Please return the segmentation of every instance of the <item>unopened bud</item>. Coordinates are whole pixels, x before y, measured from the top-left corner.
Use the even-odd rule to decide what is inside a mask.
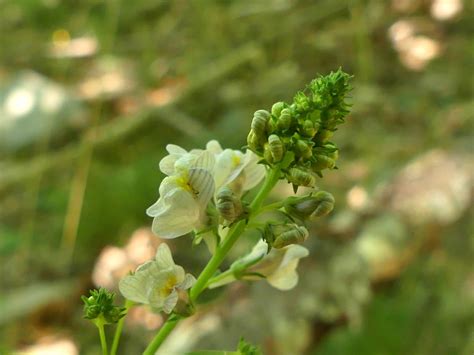
[[[309,233],[305,227],[294,224],[284,224],[278,225],[268,224],[265,228],[264,234],[264,238],[268,244],[277,249],[279,249],[292,244],[300,244],[304,242],[308,237]]]
[[[89,297],[82,296],[81,298],[84,303],[84,318],[95,321],[99,321],[103,324],[117,323],[126,313],[125,308],[116,306],[113,303],[115,294],[101,287],[99,290],[91,290]]]
[[[326,169],[333,169],[335,166],[335,160],[325,155],[319,154],[314,156],[315,158],[314,162],[311,164],[311,168],[315,171],[320,171]]]
[[[308,137],[312,137],[316,134],[317,130],[315,127],[314,123],[310,120],[305,120],[303,123],[302,127],[300,129],[301,134]]]
[[[292,216],[296,217],[303,220],[323,216],[331,212],[334,206],[334,200],[333,196],[329,193],[324,191],[319,191],[319,192],[305,196],[301,197],[297,196],[293,196],[286,199],[284,204],[284,208],[286,212]]]
[[[277,102],[272,106],[271,111],[272,115],[273,115],[278,118],[280,116],[281,112],[285,107],[285,103],[283,102]]]
[[[292,123],[292,119],[291,110],[287,108],[285,108],[281,111],[280,115],[277,120],[276,125],[279,130],[286,130],[290,127]]]
[[[250,130],[250,131],[247,137],[247,143],[250,149],[254,151],[258,151],[260,148],[260,144],[259,139],[254,130]]]
[[[291,168],[287,174],[287,178],[289,182],[295,184],[293,185],[299,186],[314,187],[316,184],[316,178],[315,174],[310,171],[303,170],[299,168]]]
[[[308,144],[301,140],[298,140],[295,146],[296,155],[305,159],[308,159],[312,157],[312,150],[310,146]]]
[[[227,221],[231,223],[235,221],[239,217],[242,215],[243,210],[241,201],[234,193],[229,187],[225,186],[220,188],[217,194],[216,199],[216,207],[222,217]]]
[[[270,117],[270,113],[268,111],[264,110],[259,110],[254,113],[254,114],[251,125],[252,130],[253,130],[258,138],[261,139],[266,136],[266,133],[267,123]]]
[[[283,157],[284,151],[284,147],[282,142],[278,135],[273,134],[269,136],[268,141],[268,148],[275,163],[280,161]]]

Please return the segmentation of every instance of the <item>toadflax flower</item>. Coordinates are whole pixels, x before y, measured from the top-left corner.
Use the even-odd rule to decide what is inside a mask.
[[[151,306],[153,310],[158,311],[162,310],[166,313],[170,313],[177,304],[179,297],[179,291],[183,291],[189,289],[196,281],[194,277],[190,274],[186,274],[183,268],[174,263],[169,247],[163,242],[159,247],[156,254],[155,260],[146,263],[138,267],[135,273],[127,276],[122,279],[119,284],[119,289],[123,296],[128,299],[137,303],[147,304]]]
[[[180,147],[170,145],[166,148],[171,154],[163,159],[170,157],[166,163],[161,162],[160,167],[163,172],[172,174],[162,181],[159,189],[160,197],[157,202],[147,209],[147,214],[154,219],[152,227],[153,232],[163,238],[175,238],[190,232],[200,227],[203,223],[206,208],[215,191],[215,185],[212,171],[214,164],[214,156],[206,151],[192,151],[188,153]]]
[[[251,189],[257,185],[262,180],[265,175],[265,167],[258,163],[259,158],[256,154],[249,150],[244,153],[239,150],[226,149],[222,149],[221,145],[214,139],[206,144],[206,150],[215,155],[215,165],[213,171],[216,186],[216,190],[223,186],[228,185],[239,195],[243,192]]]
[[[280,290],[288,290],[293,288],[297,285],[298,277],[296,270],[300,259],[309,255],[309,251],[303,246],[293,244],[280,249],[273,248],[267,255],[268,245],[265,241],[260,240],[254,247],[250,253],[232,264],[230,273],[225,277],[218,280],[214,283],[211,283],[209,287],[214,288],[230,283],[236,279],[251,280],[257,280],[264,277],[270,285]]]

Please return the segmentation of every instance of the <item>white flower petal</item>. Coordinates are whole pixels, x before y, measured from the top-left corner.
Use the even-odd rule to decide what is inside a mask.
[[[201,168],[193,168],[189,170],[189,175],[188,179],[189,183],[197,195],[197,200],[200,205],[202,209],[205,209],[213,195],[215,190],[215,185],[213,177],[209,171]]]
[[[192,193],[182,189],[176,189],[165,196],[164,204],[168,207],[159,214],[155,216],[152,227],[153,232],[163,238],[168,239],[180,236],[190,232],[199,225],[200,208]]]
[[[294,260],[284,268],[279,269],[279,270],[271,275],[267,276],[267,280],[269,284],[276,288],[280,290],[289,290],[293,288],[297,285],[298,281],[298,275],[296,271],[296,268],[298,264],[299,260]]]
[[[127,299],[137,303],[142,303],[147,304],[148,302],[147,293],[148,295],[148,285],[147,287],[148,279],[148,275],[138,272],[132,275],[128,275],[122,278],[119,283],[119,289],[122,295]]]
[[[167,244],[165,243],[161,243],[158,248],[155,257],[156,263],[160,269],[165,269],[170,267],[174,267],[175,265],[171,252]]]
[[[222,153],[223,150],[220,144],[217,140],[210,140],[206,145],[206,150],[216,155]]]
[[[242,258],[240,259],[243,263],[252,262],[253,260],[257,260],[263,257],[267,254],[268,249],[268,245],[264,240],[260,239],[258,243],[254,246],[251,252]]]
[[[247,191],[258,185],[265,176],[266,172],[265,168],[262,164],[257,164],[259,157],[255,154],[249,150],[247,150],[246,155],[246,164],[243,172],[245,176],[245,181],[243,187],[243,191]]]
[[[194,284],[196,282],[196,278],[192,275],[187,273],[184,279],[181,283],[176,286],[177,289],[184,290],[191,288]]]
[[[174,174],[175,170],[175,164],[177,160],[181,157],[181,155],[173,154],[165,156],[160,162],[159,165],[160,171],[167,175],[171,175]]]
[[[168,314],[173,310],[176,305],[178,301],[178,292],[175,290],[173,290],[169,296],[165,299],[163,304],[162,307],[163,311]]]
[[[227,185],[231,183],[239,177],[245,165],[244,156],[241,151],[228,149],[225,149],[222,153],[217,156],[216,164],[214,169],[214,173],[217,189],[222,186]]]
[[[213,154],[208,151],[200,151],[197,156],[191,167],[192,168],[199,168],[207,170],[212,173],[214,167],[215,161]]]
[[[180,180],[180,176],[167,176],[162,182],[159,188],[160,197],[157,202],[151,206],[146,210],[146,214],[151,217],[154,217],[158,215],[168,208],[168,204],[166,202],[166,196],[176,189],[181,189],[180,185],[178,184],[178,180]]]
[[[166,147],[166,150],[171,154],[183,155],[187,153],[187,151],[181,147],[177,145],[172,144],[168,144]]]
[[[293,244],[284,248],[285,250],[285,254],[281,264],[281,267],[286,267],[286,265],[290,263],[294,260],[298,260],[309,255],[309,250],[304,247],[300,245],[294,244]]]
[[[151,217],[153,217],[161,213],[166,207],[164,203],[164,199],[161,198],[146,210],[146,214]]]

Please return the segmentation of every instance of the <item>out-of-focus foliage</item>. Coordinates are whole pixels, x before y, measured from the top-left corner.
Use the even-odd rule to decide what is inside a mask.
[[[335,194],[335,211],[309,227],[311,233],[306,245],[312,253],[299,264],[300,283],[295,290],[280,293],[263,282],[250,285],[243,283],[202,295],[210,305],[182,324],[165,345],[162,354],[181,353],[195,349],[234,349],[241,335],[268,354],[336,353],[397,354],[473,353],[473,229],[472,192],[473,90],[472,3],[460,0],[353,0],[288,0],[223,2],[88,0],[75,3],[43,0],[39,1],[4,1],[0,3],[0,314],[0,354],[52,342],[50,337],[67,340],[68,347],[78,346],[81,354],[96,354],[100,350],[94,329],[83,322],[80,296],[100,280],[93,271],[97,256],[110,288],[135,265],[145,262],[138,255],[154,255],[147,236],[128,241],[134,231],[151,223],[143,211],[155,200],[160,178],[158,163],[168,142],[188,148],[202,147],[212,137],[232,148],[244,146],[253,112],[280,100],[291,101],[293,94],[312,78],[340,67],[354,75],[351,114],[335,139],[340,151],[337,170],[326,173],[320,187]],[[122,354],[139,353],[163,319],[137,307],[126,322]],[[197,275],[208,255],[205,246],[189,248],[190,241],[183,238],[170,243],[176,262]],[[250,249],[250,235],[235,247],[234,257]],[[289,185],[278,186],[287,194]]]

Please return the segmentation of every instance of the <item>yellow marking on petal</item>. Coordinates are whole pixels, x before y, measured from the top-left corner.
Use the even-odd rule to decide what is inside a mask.
[[[189,183],[187,173],[185,176],[184,174],[180,176],[176,176],[174,179],[175,184],[179,187],[187,191],[194,193],[194,192],[192,188]]]
[[[160,294],[162,297],[166,297],[169,296],[175,287],[177,283],[177,279],[175,275],[170,275],[172,276],[169,276],[166,282],[163,287],[159,290]]]
[[[232,157],[232,162],[234,166],[238,166],[241,162],[241,157],[239,155],[235,154]]]

